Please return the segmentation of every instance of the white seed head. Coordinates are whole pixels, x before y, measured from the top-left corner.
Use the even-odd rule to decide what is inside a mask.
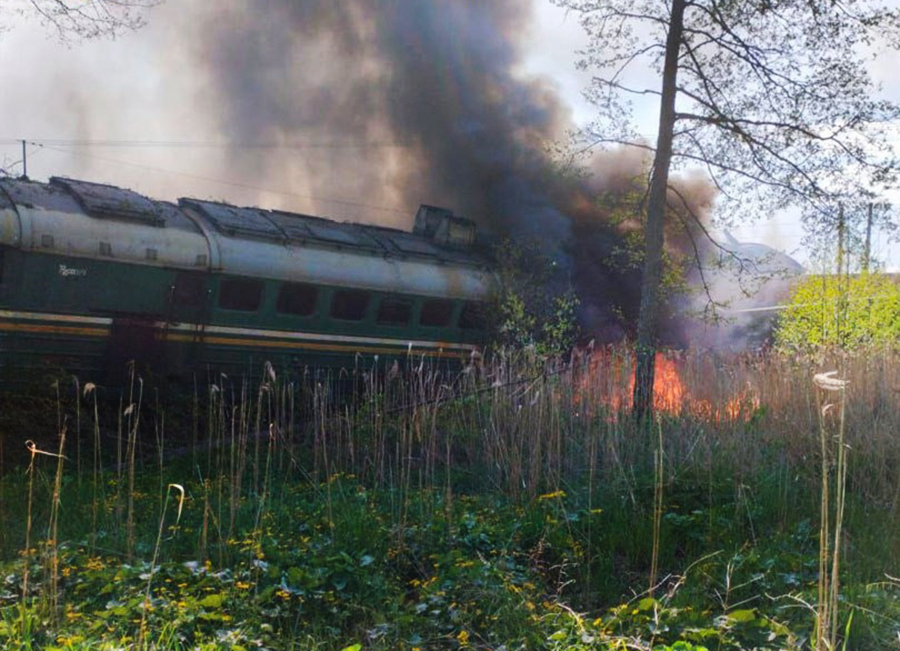
[[[837,371],[832,371],[828,372],[815,374],[813,378],[814,383],[820,388],[827,391],[837,391],[844,390],[848,384],[847,380],[836,378]]]

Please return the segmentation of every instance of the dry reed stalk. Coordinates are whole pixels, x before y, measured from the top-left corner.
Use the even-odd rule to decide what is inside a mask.
[[[844,441],[846,417],[846,391],[841,389],[840,418],[837,440],[837,455],[835,485],[835,509],[833,539],[831,577],[831,591],[830,598],[832,606],[832,615],[830,635],[829,639],[831,648],[835,648],[838,635],[838,613],[840,589],[839,574],[841,563],[841,545],[843,524],[845,515],[847,468],[847,451]]]
[[[76,413],[76,478],[79,488],[81,487],[82,466],[81,465],[81,410],[80,401],[81,393],[79,381],[77,377],[73,376]]]
[[[197,467],[197,448],[199,435],[200,415],[199,393],[196,374],[192,375],[192,383],[193,389],[191,407],[191,437],[190,441],[191,467]]]
[[[30,570],[32,517],[34,470],[35,458],[38,450],[33,442],[29,440],[25,443],[30,453],[30,462],[27,470],[28,480],[28,494],[26,510],[26,523],[25,546],[22,554],[23,562],[22,598],[20,606],[22,629],[22,636],[26,636],[25,608],[27,607]]]
[[[83,394],[85,398],[89,396],[93,396],[93,426],[94,440],[92,481],[91,532],[89,538],[89,545],[90,553],[93,554],[96,546],[96,533],[98,529],[98,523],[100,506],[98,501],[103,495],[97,496],[102,484],[102,473],[100,433],[97,392],[96,385],[89,382],[84,385]]]
[[[122,481],[124,469],[123,458],[123,417],[124,409],[123,407],[124,395],[120,392],[117,414],[117,445],[116,468],[116,498],[115,502],[116,518],[116,523],[121,523],[123,507],[122,502]]]
[[[211,509],[209,498],[210,487],[208,478],[204,479],[201,474],[200,479],[203,490],[203,512],[202,521],[198,543],[198,556],[201,562],[205,562],[208,557],[208,546],[209,524]]]
[[[185,496],[184,488],[180,484],[170,483],[165,489],[165,497],[162,506],[156,542],[148,574],[147,584],[145,589],[136,648],[141,651],[144,647],[144,641],[147,631],[147,615],[151,606],[150,593],[152,581],[161,548],[166,513],[169,500],[170,489],[175,488],[179,493],[179,501],[177,518],[174,526],[177,527],[181,517]]]
[[[128,465],[128,487],[126,525],[126,555],[130,563],[133,559],[135,539],[134,502],[135,478],[135,468],[137,441],[143,391],[143,379],[138,376],[138,393],[137,402],[131,402],[125,412],[128,424],[127,461]],[[132,362],[131,367],[132,399],[135,375],[134,366]]]
[[[813,379],[815,385],[824,392],[841,392],[839,405],[819,400],[820,425],[821,487],[819,543],[819,574],[817,590],[816,625],[816,651],[830,651],[836,648],[839,616],[839,599],[840,543],[844,514],[846,479],[846,457],[844,449],[844,441],[847,381],[834,377],[837,371],[816,374]],[[840,409],[836,453],[831,450],[829,429],[826,424],[829,411],[836,406]],[[836,463],[834,484],[832,488],[830,465],[833,456]],[[831,504],[833,492],[835,505]]]
[[[243,476],[247,452],[247,430],[249,404],[248,397],[249,386],[246,378],[242,380],[239,404],[235,404],[233,385],[232,386],[230,407],[226,402],[229,393],[225,388],[225,376],[220,379],[220,391],[218,395],[215,416],[216,420],[211,435],[216,442],[217,453],[215,470],[211,469],[217,489],[218,520],[222,520],[223,490],[227,480],[229,492],[229,515],[228,538],[233,535],[240,506]],[[225,474],[226,450],[228,466],[227,479]],[[226,448],[226,432],[229,436]]]
[[[270,423],[262,492],[261,491],[253,529],[254,544],[251,550],[251,566],[257,574],[261,571],[259,565],[253,563],[253,557],[258,558],[262,558],[262,554],[263,528],[262,524],[265,511],[267,505],[269,476],[272,456],[274,452],[275,440],[275,425]]]
[[[664,465],[664,445],[661,421],[656,420],[658,434],[657,447],[654,453],[654,489],[653,522],[651,565],[649,581],[649,594],[652,598],[657,581],[660,544],[661,525],[663,509]]]
[[[59,582],[58,529],[59,510],[61,503],[61,493],[65,443],[67,426],[64,418],[60,432],[59,451],[57,455],[57,468],[55,477],[51,504],[47,544],[50,554],[50,604],[52,616],[57,614]]]
[[[254,496],[260,494],[259,481],[260,455],[260,435],[262,430],[261,425],[263,399],[264,393],[268,392],[268,386],[267,382],[268,378],[264,378],[259,387],[257,394],[254,425],[253,430],[253,463],[252,484],[250,494]]]

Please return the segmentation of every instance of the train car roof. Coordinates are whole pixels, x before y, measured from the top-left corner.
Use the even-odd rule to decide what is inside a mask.
[[[177,228],[199,233],[200,229],[172,203],[148,198],[129,190],[108,185],[53,176],[47,184],[20,179],[0,179],[0,186],[16,205],[69,212],[73,212],[73,202],[87,214],[95,218],[138,223],[151,226]]]
[[[443,244],[430,234],[407,232],[380,226],[341,222],[314,216],[189,198],[179,199],[177,204],[152,199],[125,188],[53,176],[48,183],[8,178],[0,179],[0,213],[5,199],[15,207],[16,218],[5,217],[6,226],[0,229],[0,243],[31,249],[52,249],[72,256],[115,258],[132,263],[208,269],[225,273],[351,285],[386,291],[403,291],[444,294],[475,297],[484,294],[492,283],[488,257],[469,246]],[[446,286],[436,281],[437,276],[451,276],[455,279]],[[367,271],[359,274],[347,264]],[[444,210],[449,219],[461,220]]]
[[[414,257],[429,259],[435,262],[479,266],[487,265],[486,257],[466,248],[438,244],[424,236],[387,227],[350,222],[339,222],[318,216],[249,207],[239,207],[229,204],[183,197],[179,202],[180,207],[198,212],[221,234],[230,237],[267,241],[304,247],[312,246],[379,256]]]

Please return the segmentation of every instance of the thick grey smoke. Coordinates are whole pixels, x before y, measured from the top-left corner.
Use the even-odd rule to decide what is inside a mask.
[[[418,203],[445,205],[496,234],[536,240],[560,263],[562,282],[572,282],[583,299],[583,321],[590,333],[610,341],[624,335],[623,324],[636,318],[640,270],[629,263],[624,237],[637,228],[635,219],[621,217],[640,202],[648,161],[637,149],[594,156],[586,176],[561,172],[547,149],[564,142],[572,120],[551,81],[526,75],[524,61],[532,2],[520,0],[244,0],[215,3],[199,0],[172,0],[150,15],[150,26],[117,43],[88,42],[57,61],[50,75],[31,62],[47,58],[23,54],[23,79],[10,87],[26,87],[41,111],[28,110],[22,101],[0,100],[6,116],[32,137],[51,134],[69,138],[211,142],[213,146],[149,149],[140,162],[181,175],[134,172],[126,177],[117,161],[138,158],[138,150],[86,146],[72,150],[70,167],[48,166],[48,174],[64,174],[123,185],[163,198],[192,195],[222,200],[221,187],[206,181],[231,179],[230,201],[308,212],[343,220],[372,221],[408,229]],[[57,161],[67,153],[47,150],[42,159]],[[13,52],[33,46],[27,38]],[[702,191],[696,209],[707,201]]]
[[[441,204],[472,218],[496,233],[540,241],[583,295],[585,323],[605,340],[621,336],[613,306],[632,317],[638,286],[636,270],[622,271],[613,254],[623,242],[593,199],[596,193],[630,185],[646,163],[639,154],[620,154],[594,161],[598,174],[577,181],[559,174],[547,152],[551,145],[563,141],[570,122],[568,112],[547,81],[521,76],[521,40],[529,21],[528,4],[517,0],[466,1],[454,0],[303,0],[270,0],[262,12],[257,2],[234,0],[224,9],[210,6],[195,22],[205,27],[194,33],[193,56],[206,75],[222,133],[233,143],[266,141],[307,144],[310,149],[278,150],[248,170],[243,156],[233,157],[240,176],[265,177],[287,188],[301,183],[375,205]]]
[[[258,2],[240,0],[208,7],[196,21],[204,29],[192,31],[196,59],[209,78],[223,133],[234,143],[269,141],[307,146],[265,158],[264,169],[239,171],[295,184],[299,182],[378,205],[439,203],[483,222],[561,242],[569,238],[568,221],[548,201],[542,189],[551,170],[543,148],[564,135],[568,115],[550,87],[540,81],[519,79],[514,73],[521,57],[517,42],[529,19],[526,3],[516,0],[481,2],[401,0],[270,0],[262,10]],[[234,156],[236,166],[247,158]]]

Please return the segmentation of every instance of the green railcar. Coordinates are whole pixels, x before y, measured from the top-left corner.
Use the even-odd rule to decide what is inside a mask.
[[[265,363],[297,373],[310,369],[369,368],[376,364],[424,360],[456,367],[477,352],[484,336],[481,316],[497,285],[488,259],[474,250],[474,224],[443,209],[422,205],[412,233],[381,227],[337,222],[317,217],[182,198],[176,203],[156,201],[122,188],[53,177],[48,183],[0,179],[0,374],[5,384],[47,369],[66,369],[85,379],[120,382],[132,360],[142,372],[167,377],[201,373],[259,373]]]

